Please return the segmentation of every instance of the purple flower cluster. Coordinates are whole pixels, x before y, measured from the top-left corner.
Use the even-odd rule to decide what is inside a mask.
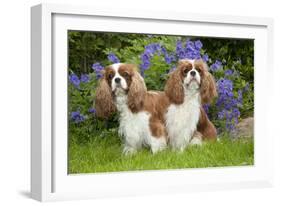
[[[86,120],[86,116],[80,113],[79,109],[78,111],[75,111],[71,112],[71,120],[75,122],[76,123],[80,123]],[[91,108],[87,111],[90,113],[94,115],[96,113],[96,109],[95,108]]]
[[[96,113],[96,109],[95,108],[91,108],[87,111],[89,111],[89,113],[95,114]]]
[[[231,76],[233,74],[233,70],[229,69],[228,69],[224,71],[225,76]]]
[[[200,52],[203,45],[201,41],[199,40],[195,41],[187,40],[184,47],[181,41],[178,41],[176,45],[176,54],[179,60],[180,59],[198,59],[202,58]],[[205,56],[205,60],[206,58],[208,56]]]
[[[92,65],[92,69],[93,69],[96,75],[96,78],[99,79],[103,76],[102,71],[105,68],[98,62],[97,62]],[[120,63],[120,61],[118,57],[113,53],[112,52],[108,54],[108,60],[113,63]]]
[[[219,78],[223,73],[221,72],[217,72],[218,70],[223,71],[225,75],[217,81],[218,98],[214,106],[207,104],[202,106],[208,115],[209,111],[218,111],[211,116],[216,115],[215,119],[224,120],[227,131],[231,131],[234,130],[240,116],[240,112],[239,109],[243,102],[243,93],[249,90],[250,85],[248,84],[242,89],[234,91],[233,80],[239,78],[235,69],[230,69],[222,70],[223,65],[227,65],[225,61],[216,60],[210,67],[210,71]],[[201,58],[206,62],[210,61],[208,54],[204,53],[202,49],[203,45],[200,40],[194,41],[188,40],[184,42],[177,40],[175,51],[169,51],[162,45],[158,43],[152,43],[145,46],[144,51],[140,56],[141,61],[140,68],[141,75],[144,76],[144,72],[151,67],[151,60],[155,54],[156,55],[160,56],[170,68],[170,72],[174,70],[177,61],[181,59],[199,59]],[[86,83],[90,81],[90,76],[87,74],[82,74],[80,78],[74,73],[69,75],[69,81],[78,89],[81,83]],[[91,66],[98,80],[103,76],[104,67],[98,62]],[[80,111],[71,112],[71,119],[76,123],[84,122],[87,117],[81,114]],[[119,63],[120,61],[116,55],[112,52],[108,54],[108,60],[113,63]],[[88,112],[94,116],[96,112],[95,108],[89,108]]]
[[[113,63],[120,63],[120,61],[117,56],[113,53],[112,52],[108,54],[108,60],[112,62]]]
[[[148,69],[150,66],[150,61],[154,54],[160,55],[162,50],[162,48],[160,44],[156,43],[153,43],[146,46],[144,51],[141,55],[140,57],[142,62],[140,66],[142,76],[144,75],[144,71]]]
[[[204,62],[208,62],[209,58],[208,54],[204,54],[202,57],[202,58]]]
[[[74,73],[69,75],[69,80],[74,86],[78,88],[79,87],[81,82],[86,83],[90,81],[90,78],[88,74],[82,74],[80,80],[79,77],[75,74]]]
[[[81,82],[86,83],[90,81],[90,78],[88,74],[82,74],[81,76],[81,80],[80,78]]]
[[[150,54],[152,55],[156,53],[159,55],[161,54],[161,45],[157,43],[154,43],[150,44],[146,46],[145,47],[145,52]]]
[[[74,73],[69,75],[69,80],[75,87],[79,87],[80,83],[80,81],[79,77],[75,74]]]
[[[85,116],[83,115],[78,111],[73,111],[75,112],[71,112],[71,119],[76,123],[80,123],[84,121],[85,120]]]
[[[171,64],[172,62],[176,60],[176,58],[174,54],[173,53],[169,54],[165,47],[162,46],[161,49],[161,51],[164,56],[165,61],[167,64]]]
[[[169,53],[165,47],[160,44],[156,43],[153,43],[146,46],[144,52],[141,54],[140,59],[141,57],[141,62],[140,67],[142,76],[144,75],[144,71],[148,69],[151,65],[151,59],[155,54],[159,55],[163,55],[165,62],[169,65],[170,65],[180,59],[186,59],[184,58],[193,59],[198,59],[202,58],[206,63],[209,59],[209,58],[207,54],[203,54],[205,55],[201,56],[201,49],[203,46],[202,42],[199,40],[195,41],[187,40],[184,47],[182,41],[178,41],[176,44],[176,49],[174,53],[173,52]]]
[[[242,103],[243,99],[241,90],[238,91],[238,98],[234,98],[233,87],[233,82],[230,80],[226,78],[221,78],[221,79],[217,81],[218,97],[216,104],[217,108],[220,108],[220,111],[218,113],[218,119],[221,119],[220,120],[225,118],[226,122],[226,129],[229,131],[235,129],[235,125],[238,123],[238,119],[240,115],[239,107]]]
[[[102,71],[104,68],[101,64],[97,62],[98,63],[96,63],[92,65],[92,69],[93,69],[96,75],[96,78],[99,79],[103,76]]]
[[[210,70],[214,72],[215,72],[221,68],[222,66],[222,62],[218,60],[216,60],[215,63],[210,66]]]

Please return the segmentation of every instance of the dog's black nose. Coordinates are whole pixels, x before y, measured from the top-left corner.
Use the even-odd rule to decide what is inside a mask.
[[[190,74],[190,75],[194,77],[196,74],[196,72],[195,71],[191,71]]]
[[[118,83],[120,83],[121,80],[118,76],[116,79],[115,77],[115,82]]]

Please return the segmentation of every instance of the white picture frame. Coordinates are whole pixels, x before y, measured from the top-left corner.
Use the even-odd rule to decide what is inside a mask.
[[[270,115],[267,110],[270,106],[270,92],[273,84],[268,76],[273,74],[273,61],[272,57],[273,47],[273,20],[268,18],[209,15],[173,12],[168,14],[158,11],[116,10],[108,8],[96,8],[90,7],[50,4],[41,4],[31,8],[31,47],[32,51],[31,70],[31,92],[32,96],[31,105],[32,112],[31,117],[31,197],[37,200],[45,201],[77,199],[131,195],[181,192],[196,191],[207,191],[217,189],[235,189],[249,187],[268,187],[273,185],[273,134],[270,130],[270,124],[268,120]],[[66,33],[68,29],[98,31],[108,31],[138,33],[173,34],[195,36],[226,37],[231,38],[250,38],[255,39],[255,159],[254,166],[217,168],[167,170],[111,173],[103,173],[87,175],[67,175],[67,91],[67,37]],[[269,98],[264,98],[265,93]]]

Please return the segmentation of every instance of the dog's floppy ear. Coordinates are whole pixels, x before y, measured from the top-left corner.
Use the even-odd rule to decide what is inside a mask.
[[[212,102],[213,98],[217,97],[216,83],[211,73],[209,73],[207,64],[202,61],[201,63],[203,66],[203,72],[201,76],[201,83],[200,87],[201,101],[202,104],[208,104]]]
[[[166,95],[172,103],[176,104],[180,104],[183,103],[184,99],[184,89],[182,83],[181,75],[181,71],[180,66],[181,68],[182,64],[183,63],[179,62],[177,69],[170,74],[165,86],[165,88],[164,90]]]
[[[131,69],[133,73],[131,79],[132,77],[132,81],[129,88],[128,93],[128,106],[132,112],[137,112],[141,110],[143,106],[145,97],[147,90],[145,83],[143,79],[139,73],[136,69],[134,65],[130,65],[129,63],[128,67],[132,67]]]
[[[97,117],[108,119],[112,113],[116,111],[116,108],[113,99],[113,95],[111,89],[106,80],[105,73],[99,83],[99,85],[96,91],[96,96],[95,103],[96,113]]]

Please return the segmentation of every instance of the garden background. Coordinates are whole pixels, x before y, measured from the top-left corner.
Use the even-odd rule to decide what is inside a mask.
[[[69,119],[69,173],[76,173],[116,171],[197,167],[252,165],[254,158],[253,135],[244,139],[239,132],[239,122],[253,117],[254,109],[254,41],[245,39],[224,39],[216,38],[135,34],[102,33],[94,32],[69,31],[68,36],[69,51],[68,55],[69,69],[68,103]],[[118,122],[118,114],[113,114],[109,120],[96,119],[94,102],[95,96],[95,89],[102,75],[101,71],[107,65],[119,62],[124,62],[137,64],[149,90],[163,90],[168,75],[176,66],[177,61],[184,58],[195,59],[201,58],[209,65],[210,71],[217,81],[218,98],[210,105],[204,105],[205,110],[219,132],[220,140],[216,143],[206,143],[200,148],[196,147],[188,148],[182,155],[168,150],[152,156],[146,148],[130,158],[122,156],[122,140],[117,136]]]

